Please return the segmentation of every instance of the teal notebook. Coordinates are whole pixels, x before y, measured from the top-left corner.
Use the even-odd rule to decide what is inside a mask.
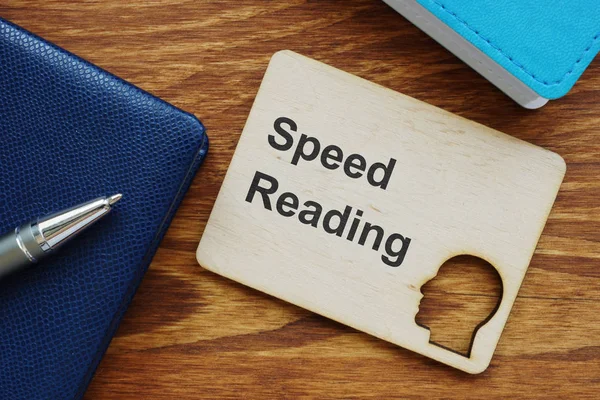
[[[573,86],[600,50],[600,2],[596,0],[481,0],[477,1],[463,0],[383,0],[463,60],[520,104],[528,108],[539,108],[549,100],[564,96]]]

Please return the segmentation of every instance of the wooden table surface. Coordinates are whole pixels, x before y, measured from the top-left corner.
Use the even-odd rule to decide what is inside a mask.
[[[0,15],[81,56],[199,117],[207,125],[212,151],[194,181],[88,391],[86,399],[347,398],[576,398],[600,398],[600,388],[600,145],[600,63],[593,63],[569,95],[536,111],[523,110],[484,79],[379,0],[199,1],[117,0],[105,1],[3,0],[0,5]],[[479,376],[468,375],[233,282],[202,269],[195,260],[196,249],[271,54],[282,49],[290,49],[561,154],[569,165],[566,177],[489,370]],[[493,273],[475,262],[445,266],[427,290],[430,299],[423,317],[438,342],[466,352],[473,327],[497,300],[500,287]]]

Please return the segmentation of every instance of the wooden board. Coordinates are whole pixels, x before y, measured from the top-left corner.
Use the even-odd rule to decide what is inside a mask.
[[[594,62],[568,96],[534,112],[524,110],[379,0],[264,1],[247,0],[225,3],[221,0],[183,1],[112,0],[74,3],[66,0],[9,0],[0,2],[0,14],[199,116],[208,127],[212,146],[207,162],[195,179],[87,393],[86,399],[202,399],[345,398],[547,399],[549,394],[558,399],[595,399],[600,389],[600,269],[600,162],[600,63]],[[556,152],[565,158],[569,169],[489,369],[481,375],[469,375],[231,281],[197,266],[195,252],[271,55],[286,47],[354,74]],[[445,312],[448,332],[460,331],[469,311],[460,304],[487,305],[496,300],[469,283],[456,289],[454,267],[439,275],[440,309]],[[495,284],[491,276],[483,275],[487,284]]]
[[[565,163],[560,156],[290,51],[280,51],[272,57],[196,254],[199,262],[206,269],[470,373],[480,373],[488,366],[565,173]],[[434,278],[447,259],[466,254],[489,261],[501,275],[503,292],[497,308],[476,331],[468,357],[447,349],[430,340],[430,331],[415,322],[422,296],[421,287]]]

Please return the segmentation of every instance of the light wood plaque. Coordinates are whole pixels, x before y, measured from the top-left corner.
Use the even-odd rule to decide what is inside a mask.
[[[197,251],[197,259],[202,266],[214,272],[469,373],[483,372],[490,362],[565,173],[565,161],[556,154],[287,50],[273,55]],[[496,268],[504,284],[501,302],[492,317],[475,334],[469,358],[429,342],[430,331],[414,322],[422,296],[420,289],[448,259],[466,253],[486,260]]]

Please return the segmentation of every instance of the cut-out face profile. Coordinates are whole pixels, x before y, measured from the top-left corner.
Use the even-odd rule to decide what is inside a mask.
[[[493,316],[501,300],[502,294],[502,281],[496,269],[490,264],[479,258],[471,256],[458,256],[452,258],[443,264],[434,278],[424,284],[421,288],[423,296],[416,319],[417,324],[430,330],[431,343],[468,357],[470,356],[471,345],[476,332],[482,326]]]

